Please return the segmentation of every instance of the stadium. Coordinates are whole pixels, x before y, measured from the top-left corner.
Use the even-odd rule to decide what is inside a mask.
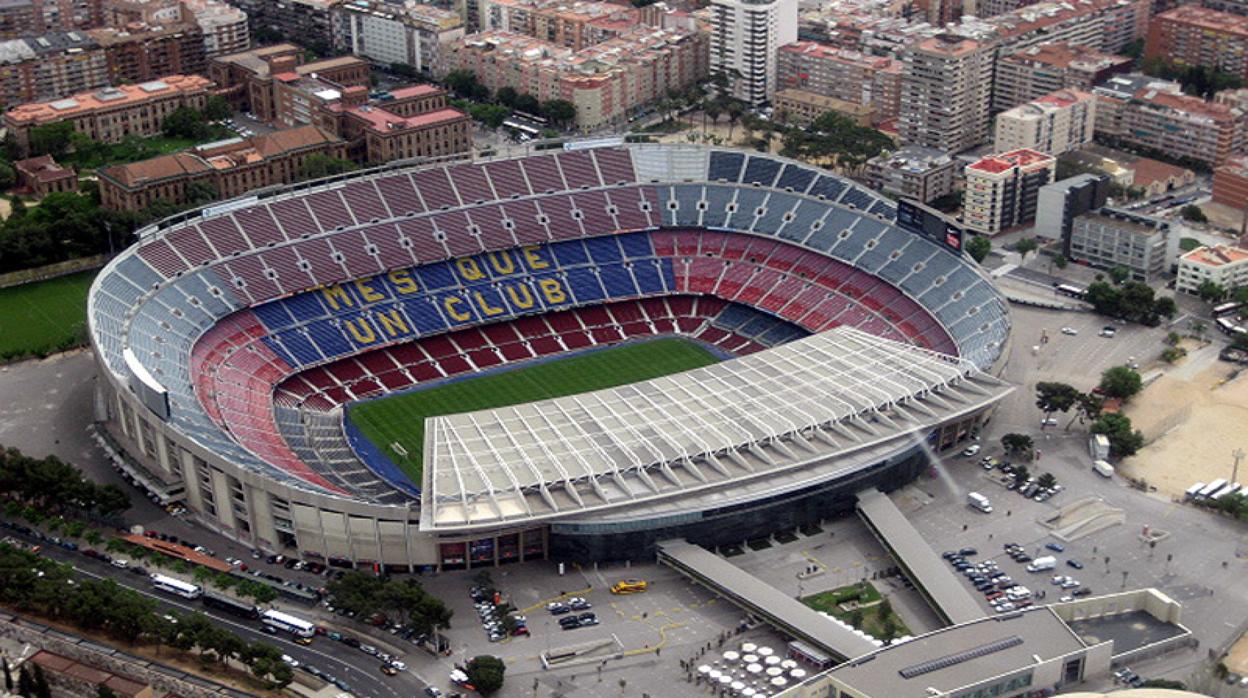
[[[998,377],[1009,352],[1010,319],[1004,298],[961,251],[960,232],[817,167],[769,155],[691,146],[590,141],[519,156],[381,168],[264,192],[188,212],[140,230],[138,243],[112,260],[95,281],[88,300],[90,335],[98,364],[96,411],[101,439],[117,464],[162,503],[183,503],[202,524],[255,547],[340,566],[372,565],[394,570],[458,569],[537,559],[596,561],[653,558],[655,541],[679,537],[708,546],[742,542],[849,512],[863,488],[895,489],[925,472],[929,454],[968,438],[1009,388]]]

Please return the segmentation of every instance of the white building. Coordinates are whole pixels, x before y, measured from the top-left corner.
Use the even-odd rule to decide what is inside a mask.
[[[1168,271],[1177,252],[1178,236],[1171,236],[1169,224],[1164,220],[1109,208],[1100,209],[1078,215],[1073,220],[1070,234],[1069,257],[1097,268],[1108,269],[1122,267],[1128,270],[1132,279],[1148,283],[1156,282]]]
[[[982,234],[993,235],[1011,227],[1035,220],[1039,189],[1052,181],[1056,168],[1056,160],[1048,154],[1028,149],[1022,149],[982,158],[965,168],[966,186],[963,197],[963,219],[968,229]]]
[[[1094,134],[1096,107],[1096,97],[1088,92],[1072,89],[1062,89],[997,115],[994,151],[999,152],[1028,148],[1056,156],[1081,147],[1091,142]]]
[[[335,42],[342,49],[381,65],[403,64],[411,66],[418,73],[429,75],[435,73],[444,46],[463,38],[465,32],[462,19],[456,12],[409,0],[402,4],[394,4],[365,0],[352,0],[336,7],[334,11],[334,23]]]
[[[736,98],[753,105],[771,101],[777,88],[778,48],[797,41],[798,0],[712,0],[712,27],[709,65],[711,74],[724,73],[728,75],[732,93]]]
[[[194,17],[203,34],[205,49],[205,57],[209,59],[219,56],[245,51],[250,48],[250,28],[247,14],[241,10],[218,0],[182,0],[182,4]]]
[[[1178,263],[1177,290],[1189,293],[1196,293],[1200,285],[1205,281],[1212,281],[1227,289],[1248,285],[1248,250],[1228,245],[1218,245],[1213,247],[1201,246],[1181,256]]]

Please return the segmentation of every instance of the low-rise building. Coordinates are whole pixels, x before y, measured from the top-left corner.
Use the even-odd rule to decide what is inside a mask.
[[[80,696],[110,694],[122,698],[153,698],[155,694],[151,685],[106,671],[45,650],[39,650],[26,661],[40,668],[53,690],[54,695]]]
[[[1133,63],[1131,58],[1096,51],[1067,43],[1054,42],[1032,46],[1017,52],[1000,55],[997,63],[993,101],[994,111],[1003,111],[1059,90],[1072,89],[1087,91],[1115,75],[1129,71]]]
[[[52,193],[76,191],[77,187],[77,176],[72,167],[65,167],[57,163],[51,155],[44,155],[36,157],[20,160],[13,164],[17,179],[18,190],[40,199]]]
[[[1248,285],[1248,249],[1230,245],[1216,245],[1214,246],[1202,246],[1188,252],[1179,257],[1176,287],[1178,291],[1195,294],[1203,282],[1209,281],[1227,289]]]
[[[902,64],[896,59],[870,55],[810,41],[801,41],[779,48],[778,86],[785,90],[795,89],[870,107],[874,112],[873,120],[880,121],[896,118],[900,107]]]
[[[236,197],[254,189],[298,181],[305,161],[312,154],[344,159],[347,145],[339,138],[315,126],[308,125],[244,139],[236,138],[138,162],[102,168],[98,171],[101,202],[104,207],[115,210],[140,211],[159,200],[177,204],[185,203],[194,192],[193,184],[208,187],[221,199]]]
[[[133,24],[123,28],[109,27],[89,30],[87,34],[101,47],[105,54],[110,83],[116,85],[154,80],[160,76],[176,74],[201,75],[206,73],[204,34],[199,25],[192,22],[179,22],[160,26]]]
[[[1008,228],[1035,220],[1039,189],[1052,181],[1056,168],[1056,160],[1051,155],[1030,149],[1021,149],[983,158],[965,168],[966,187],[963,198],[963,221],[969,229],[983,234],[992,235]]]
[[[1130,278],[1152,284],[1169,270],[1177,250],[1177,236],[1171,236],[1169,223],[1160,219],[1111,208],[1101,208],[1075,216],[1072,222],[1068,255],[1071,259],[1102,269],[1122,267],[1130,271]]]
[[[6,109],[18,104],[53,98],[110,85],[107,60],[103,49],[84,32],[73,31],[49,34],[0,42],[0,109]]]
[[[441,73],[439,67],[444,47],[463,38],[465,34],[462,18],[455,12],[411,0],[399,4],[374,0],[352,0],[336,7],[333,12],[335,44],[337,48],[381,65],[401,64],[409,66],[418,73],[429,76]]]
[[[576,126],[586,131],[624,123],[644,106],[664,98],[669,91],[685,89],[707,75],[707,37],[704,33],[683,29],[639,28],[631,32],[577,51],[527,36],[501,31],[494,31],[471,35],[451,48],[444,68],[449,71],[459,69],[472,71],[480,82],[492,91],[508,86],[523,94],[530,94],[542,102],[559,98],[572,102],[576,109]]]
[[[789,88],[780,90],[775,93],[774,106],[779,120],[791,124],[805,126],[824,114],[830,112],[838,113],[850,119],[859,126],[870,126],[874,121],[875,111],[868,105],[844,100],[800,89]]]
[[[1080,174],[1040,187],[1038,194],[1035,232],[1038,237],[1060,242],[1062,254],[1069,255],[1071,227],[1076,216],[1103,207],[1108,197],[1111,179],[1108,174]]]
[[[169,75],[158,80],[140,84],[105,88],[55,100],[29,103],[17,106],[4,114],[4,121],[7,129],[22,149],[28,148],[30,130],[43,125],[68,121],[73,123],[75,130],[97,141],[109,143],[121,142],[126,136],[152,136],[161,132],[164,118],[182,106],[203,110],[212,84],[208,79],[194,75]]]
[[[956,167],[954,159],[946,152],[920,146],[905,146],[895,151],[869,159],[866,165],[866,176],[872,187],[885,193],[926,203],[953,192]]]
[[[1094,135],[1096,100],[1092,93],[1071,89],[1063,89],[1001,113],[996,118],[994,149],[999,152],[1028,148],[1055,155],[1080,148],[1092,141]]]
[[[1217,203],[1232,207],[1240,210],[1248,208],[1248,154],[1240,154],[1229,158],[1219,167],[1214,170],[1212,200]]]

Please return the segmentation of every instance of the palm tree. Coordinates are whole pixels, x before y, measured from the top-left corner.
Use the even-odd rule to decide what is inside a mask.
[[[703,110],[704,120],[704,133],[705,131],[705,118],[708,117],[712,120],[712,126],[717,125],[718,119],[722,112],[719,104],[717,100],[711,100],[709,99],[704,102]]]
[[[738,100],[733,100],[728,103],[726,109],[730,124],[730,128],[727,140],[732,141],[733,133],[736,124],[740,119],[745,110],[744,105]]]

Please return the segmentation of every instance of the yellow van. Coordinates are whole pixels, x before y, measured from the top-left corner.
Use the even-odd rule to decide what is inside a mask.
[[[645,592],[648,588],[648,584],[645,580],[633,579],[617,581],[611,588],[611,593],[619,595]]]

